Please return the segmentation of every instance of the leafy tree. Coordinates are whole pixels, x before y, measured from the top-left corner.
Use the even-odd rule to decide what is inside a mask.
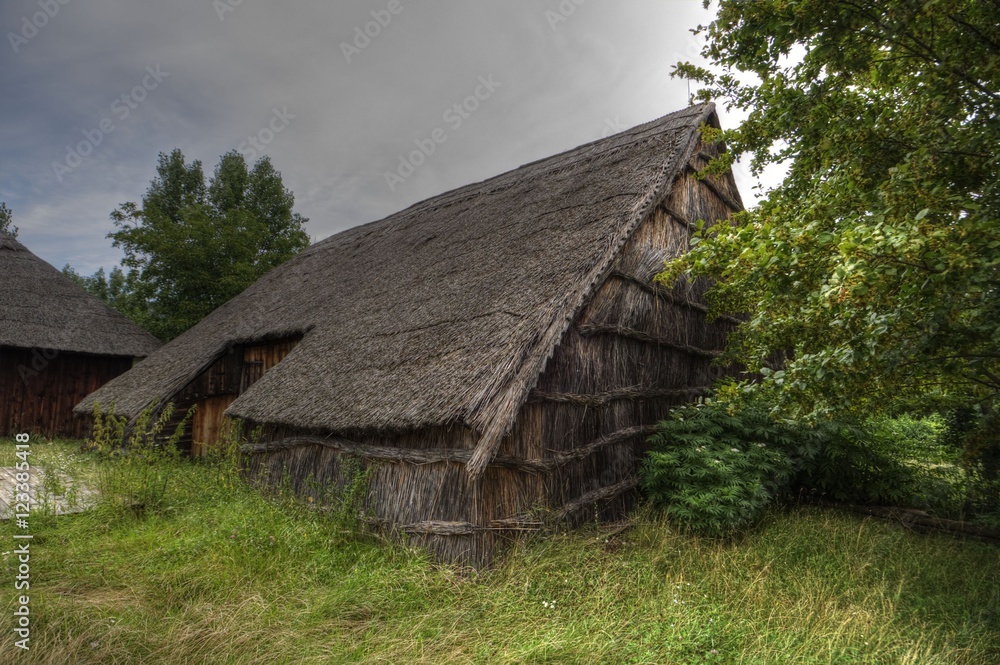
[[[102,267],[91,276],[80,276],[70,264],[66,264],[62,270],[63,274],[70,278],[94,296],[116,309],[124,313],[128,312],[132,306],[134,298],[127,286],[127,277],[120,267],[116,266],[107,275]]]
[[[737,128],[722,133],[706,131],[708,139],[724,141],[730,151],[706,170],[716,172],[729,166],[737,155],[749,153],[755,174],[772,163],[787,163],[787,176],[758,207],[701,232],[689,254],[670,263],[660,279],[668,283],[685,275],[714,278],[713,307],[750,314],[733,339],[729,355],[765,376],[762,387],[773,390],[786,413],[815,417],[830,413],[887,409],[906,400],[976,402],[995,409],[1000,393],[1000,61],[998,0],[722,0],[715,21],[694,31],[708,36],[702,53],[714,63],[711,70],[681,62],[674,74],[702,83],[698,98],[720,100],[749,114]]]
[[[199,160],[187,164],[181,151],[176,149],[168,155],[160,153],[156,176],[143,198],[141,207],[133,202],[124,203],[110,215],[118,230],[108,235],[126,253],[122,264],[128,271],[122,288],[129,293],[129,315],[160,338],[171,339],[191,327],[207,314],[242,291],[264,273],[308,246],[310,240],[302,228],[307,219],[292,211],[294,198],[266,156],[248,168],[243,156],[234,151],[223,155],[207,185]]]
[[[12,211],[6,206],[5,202],[0,201],[0,234],[6,234],[16,238],[19,230],[12,222]]]

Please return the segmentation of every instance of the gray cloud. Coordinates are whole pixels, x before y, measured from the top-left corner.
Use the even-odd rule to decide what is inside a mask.
[[[687,30],[712,19],[699,0],[591,0],[430,1],[399,0],[398,13],[389,12],[390,0],[351,3],[182,0],[168,3],[70,0],[15,53],[9,39],[39,10],[38,0],[12,0],[0,7],[0,90],[0,197],[9,203],[26,244],[57,267],[69,262],[85,274],[117,263],[120,257],[105,236],[112,228],[108,215],[120,202],[140,199],[154,174],[157,154],[179,147],[188,159],[200,159],[209,172],[223,153],[248,142],[248,137],[270,138],[264,148],[296,196],[296,209],[311,219],[307,229],[315,239],[376,219],[427,197],[600,137],[612,126],[632,126],[686,105],[686,85],[667,76],[672,63],[696,55],[696,42]],[[405,181],[390,190],[384,175],[440,127],[448,136]],[[454,128],[444,113],[475,93],[481,76],[501,84]],[[53,164],[67,164],[67,150],[95,140],[104,119],[114,126],[60,181]],[[380,18],[382,22],[364,47],[353,46],[356,36]],[[277,108],[291,116],[279,132],[267,133]],[[150,89],[147,66],[169,74]],[[343,43],[359,50],[345,58]]]

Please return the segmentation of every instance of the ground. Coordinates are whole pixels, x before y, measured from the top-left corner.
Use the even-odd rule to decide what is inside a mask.
[[[1000,550],[994,545],[937,534],[918,534],[893,523],[827,510],[790,508],[772,512],[758,528],[737,541],[723,542],[681,535],[653,511],[642,509],[618,534],[594,525],[569,532],[544,534],[521,543],[493,570],[479,573],[434,565],[423,553],[372,535],[358,535],[343,514],[321,513],[286,496],[265,497],[241,485],[224,465],[182,462],[173,469],[165,502],[155,510],[101,506],[79,515],[31,517],[31,646],[16,662],[67,663],[587,662],[598,663],[996,663],[1000,659]],[[14,523],[1,526],[2,574],[10,591],[0,622],[0,659],[16,654]],[[33,443],[33,463],[56,464],[100,483],[94,455],[79,452],[79,442]],[[1,442],[0,464],[12,465],[13,442]]]

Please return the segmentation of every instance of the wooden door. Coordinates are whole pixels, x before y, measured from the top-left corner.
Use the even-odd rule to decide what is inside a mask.
[[[209,396],[197,402],[197,407],[192,424],[192,442],[191,455],[196,456],[201,456],[212,446],[217,446],[224,419],[223,413],[235,400],[237,396],[233,394],[225,395]]]

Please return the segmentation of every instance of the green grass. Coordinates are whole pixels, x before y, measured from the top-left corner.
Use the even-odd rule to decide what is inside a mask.
[[[0,617],[0,661],[34,663],[272,663],[378,662],[759,663],[1000,663],[1000,548],[987,544],[912,533],[893,524],[815,509],[770,513],[761,526],[738,542],[726,544],[675,533],[655,512],[639,511],[630,528],[609,538],[595,527],[534,538],[517,547],[495,570],[480,574],[434,565],[417,550],[346,532],[342,523],[286,499],[266,499],[209,465],[184,463],[176,467],[166,510],[140,515],[103,509],[69,517],[32,516],[31,566],[32,650],[16,654],[13,630],[15,558],[7,552],[0,560],[8,601]],[[34,464],[70,463],[80,473],[92,472],[95,462],[74,443],[32,444]],[[13,550],[13,525],[0,526],[1,551]],[[6,465],[12,444],[1,442],[0,459]]]

